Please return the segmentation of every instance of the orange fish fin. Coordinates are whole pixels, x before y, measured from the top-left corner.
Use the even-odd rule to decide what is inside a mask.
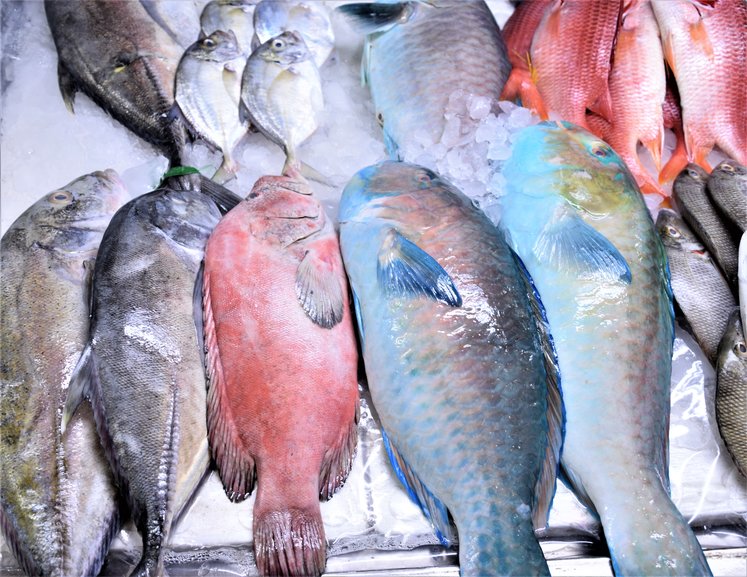
[[[337,246],[330,246],[330,251],[324,251],[325,244],[320,250],[317,246],[307,251],[297,269],[295,285],[296,293],[299,302],[309,318],[316,324],[328,329],[333,327],[342,321],[344,310],[344,293],[339,280],[344,277],[343,269]]]
[[[712,152],[712,147],[696,147],[693,153],[693,162],[703,168],[706,172],[711,173],[713,169],[707,160],[708,155]]]
[[[714,53],[713,46],[703,19],[702,17],[695,23],[690,25],[690,35],[694,44],[699,47],[708,58],[713,58]]]
[[[543,120],[547,120],[549,116],[544,100],[541,96],[535,82],[532,80],[531,73],[526,70],[514,68],[511,73],[501,95],[501,100],[509,100],[511,101],[520,100],[523,106],[532,110]]]
[[[358,433],[359,409],[357,405],[354,418],[349,427],[343,432],[335,445],[329,448],[325,454],[321,467],[319,491],[321,500],[329,500],[335,492],[341,488],[346,480],[354,459],[357,445]]]
[[[676,146],[670,158],[660,171],[658,181],[661,184],[671,181],[686,167],[689,162],[685,146],[684,139],[681,135],[678,135]]]
[[[234,502],[242,501],[253,491],[256,477],[254,460],[244,451],[229,408],[226,396],[223,369],[217,342],[215,324],[213,316],[209,274],[204,272],[203,283],[203,322],[208,382],[207,417],[208,438],[212,456],[217,465],[224,488],[229,499]]]
[[[641,144],[647,149],[651,156],[657,171],[661,171],[661,160],[664,138],[664,134],[663,125],[661,125],[658,130],[656,135],[652,139],[644,141],[642,139]]]
[[[315,508],[308,509],[290,508],[286,510],[274,510],[264,511],[259,508],[259,495],[254,512],[253,531],[255,558],[260,575],[309,576],[320,576],[324,570],[326,563],[326,540],[318,502],[315,498]]]

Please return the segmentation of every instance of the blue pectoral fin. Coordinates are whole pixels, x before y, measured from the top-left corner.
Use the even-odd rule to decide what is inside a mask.
[[[378,281],[384,292],[390,298],[424,296],[454,307],[461,307],[462,299],[451,277],[436,260],[415,244],[407,239],[394,229],[389,229],[379,250],[377,271]]]
[[[360,302],[355,289],[351,287],[351,292],[352,292],[355,315],[359,335],[362,346],[365,346],[365,334],[361,311]]]
[[[564,209],[559,215],[548,223],[538,237],[533,248],[533,252],[538,260],[558,270],[585,278],[598,278],[609,281],[631,283],[631,271],[624,257],[610,241],[576,214]]]
[[[383,128],[384,141],[385,147],[389,156],[390,160],[399,161],[405,160],[401,157],[398,144],[396,142],[387,131],[385,125]]]
[[[393,3],[374,2],[370,3],[355,3],[343,5],[335,9],[345,15],[354,27],[361,33],[368,34],[383,32],[398,24],[406,21],[411,11],[411,2]]]
[[[89,342],[84,349],[71,377],[68,387],[65,405],[62,416],[61,431],[64,434],[66,428],[78,407],[85,398],[90,398],[91,379],[93,378],[93,363],[91,346]]]
[[[413,502],[419,506],[432,525],[440,542],[445,546],[449,546],[455,541],[455,535],[450,522],[447,508],[423,483],[391,443],[386,433],[382,429],[382,434],[384,445],[392,466],[398,479],[402,482]]]

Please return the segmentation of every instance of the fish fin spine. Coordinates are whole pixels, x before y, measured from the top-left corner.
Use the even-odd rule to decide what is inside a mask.
[[[317,251],[313,249],[307,251],[298,267],[295,282],[296,297],[309,319],[322,328],[331,329],[342,321],[344,310],[344,302],[345,296],[339,280],[343,270],[339,255],[339,249],[332,245],[330,253],[331,258],[326,258]]]
[[[0,528],[4,540],[24,574],[29,575],[41,575],[43,570],[34,563],[33,555],[23,545],[14,527],[13,522],[6,514],[3,507],[0,507]]]
[[[317,500],[315,510],[299,509],[291,509],[283,511],[257,511],[256,505],[253,531],[255,557],[260,575],[311,576],[320,576],[324,570],[326,563],[326,539]]]
[[[342,433],[336,444],[326,452],[321,467],[319,491],[321,499],[327,500],[345,484],[353,462],[357,448],[359,413],[359,404],[356,402],[355,416],[351,423]]]

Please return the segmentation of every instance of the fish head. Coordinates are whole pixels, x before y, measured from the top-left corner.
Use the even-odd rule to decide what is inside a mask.
[[[262,44],[257,50],[257,54],[266,61],[286,67],[310,59],[310,53],[303,38],[300,33],[293,31],[285,31]]]
[[[716,177],[723,178],[738,178],[742,180],[747,179],[747,167],[734,160],[730,159],[721,162],[713,171],[710,176],[712,178]]]
[[[727,323],[725,331],[719,346],[717,362],[719,369],[728,363],[736,362],[747,367],[747,346],[740,318],[739,310],[737,307],[731,314]]]
[[[663,209],[659,211],[655,227],[665,247],[682,251],[685,251],[699,255],[704,255],[705,249],[702,244],[680,216],[674,211],[670,209]]]
[[[689,188],[693,187],[701,189],[705,186],[708,180],[708,173],[702,168],[696,164],[690,163],[679,173],[674,182],[674,186],[678,188]]]
[[[241,54],[236,36],[232,30],[226,31],[220,30],[216,30],[209,35],[200,39],[189,47],[187,52],[189,56],[202,60],[218,62],[226,62],[238,58]]]

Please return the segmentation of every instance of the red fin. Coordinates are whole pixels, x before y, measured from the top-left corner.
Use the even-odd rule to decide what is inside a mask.
[[[357,426],[359,418],[359,409],[357,405],[354,419],[350,426],[341,436],[337,443],[326,452],[321,466],[319,490],[321,499],[328,500],[338,490],[342,487],[348,476],[356,452],[358,435]]]
[[[547,108],[532,77],[533,72],[517,68],[513,68],[508,80],[501,95],[501,99],[513,101],[519,99],[524,107],[531,109],[534,112],[543,120],[549,119]]]
[[[706,172],[711,173],[713,169],[707,160],[708,156],[713,149],[710,147],[697,147],[693,152],[693,162],[703,168]]]
[[[681,133],[675,132],[677,136],[677,143],[671,157],[661,170],[658,179],[660,184],[668,182],[674,179],[685,167],[688,163],[688,158],[685,146],[684,138]]]
[[[255,506],[253,529],[255,558],[260,575],[305,576],[320,576],[324,570],[326,563],[326,540],[317,501],[316,510],[291,509],[282,511],[258,512]]]
[[[661,171],[661,156],[663,147],[664,135],[663,125],[659,126],[658,134],[653,139],[646,141],[641,141],[641,143],[649,152],[652,158],[657,171]]]
[[[243,448],[232,418],[232,412],[228,409],[225,388],[223,369],[218,347],[212,308],[209,273],[205,272],[203,282],[203,316],[208,381],[207,414],[208,437],[212,455],[217,465],[224,488],[229,499],[234,502],[242,501],[252,492],[255,481],[255,470],[254,461]]]

